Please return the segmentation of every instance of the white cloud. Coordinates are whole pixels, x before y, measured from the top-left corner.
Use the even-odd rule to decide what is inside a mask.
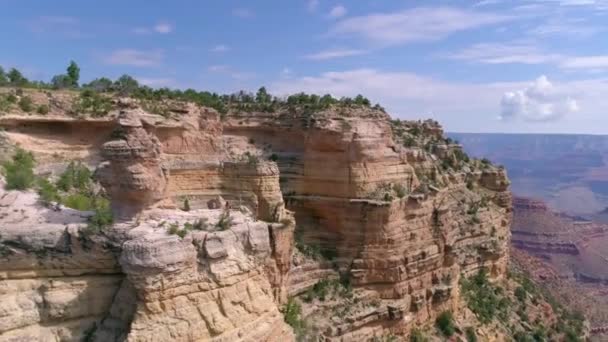
[[[554,100],[558,105],[551,108],[554,117],[556,112],[564,113],[575,109],[573,100],[580,108],[576,115],[565,115],[561,120],[541,121],[530,118],[519,120],[497,120],[501,113],[501,100],[505,93],[511,92],[515,89],[526,89],[531,87],[530,82],[498,82],[476,83],[443,80],[408,72],[394,71],[384,71],[373,69],[356,69],[352,70],[326,72],[318,75],[278,79],[270,84],[269,91],[281,96],[304,91],[321,95],[329,93],[337,97],[363,94],[373,102],[379,102],[395,117],[414,119],[426,118],[430,115],[444,125],[447,130],[457,131],[498,132],[549,132],[590,133],[605,134],[605,127],[608,123],[605,115],[608,111],[608,78],[600,78],[563,82],[553,85],[553,91],[548,93],[561,96],[562,101]],[[532,96],[540,97],[531,91]]]
[[[87,37],[89,35],[84,33],[79,19],[74,17],[66,16],[40,16],[28,22],[29,31],[38,34],[52,34],[74,39]]]
[[[471,84],[443,81],[407,72],[386,72],[374,69],[355,69],[353,70],[328,72],[315,76],[309,76],[278,81],[271,84],[271,90],[278,94],[285,95],[304,91],[309,93],[322,94],[329,93],[337,97],[363,94],[374,101],[378,101],[394,111],[394,114],[419,116],[421,112],[466,111],[477,109],[487,112],[490,108],[494,113],[498,111],[497,103],[503,93],[516,85],[512,83],[502,84]],[[470,100],[474,97],[475,101]]]
[[[227,46],[222,44],[214,46],[212,49],[209,50],[212,52],[219,52],[217,53],[226,52],[230,50],[231,49]]]
[[[501,3],[501,0],[483,0],[481,1],[480,1],[475,4],[474,3],[474,7],[479,7],[493,5]]]
[[[175,87],[177,83],[175,79],[171,78],[155,78],[137,77],[137,81],[142,84],[152,87]]]
[[[164,22],[158,22],[158,23],[151,27],[137,27],[132,30],[133,33],[140,35],[144,35],[153,33],[166,34],[173,32],[174,28],[170,23]]]
[[[229,70],[229,67],[226,65],[212,65],[207,68],[208,71],[213,72],[224,72]]]
[[[233,15],[241,18],[250,18],[254,16],[254,12],[246,8],[237,8],[232,11],[232,13]]]
[[[572,56],[553,53],[550,53],[538,47],[538,45],[527,42],[512,42],[499,44],[495,43],[482,43],[474,45],[457,52],[443,55],[442,57],[486,64],[548,64],[555,65],[563,69],[579,70],[584,69],[591,71],[608,71],[608,55],[586,56]]]
[[[171,33],[173,31],[173,27],[171,24],[164,22],[160,22],[162,23],[158,23],[154,26],[154,30],[158,33],[163,34]]]
[[[326,50],[304,56],[305,59],[317,61],[333,59],[353,56],[360,55],[367,53],[368,52],[364,50],[352,49],[334,49],[330,50]]]
[[[329,17],[332,18],[339,18],[345,16],[347,12],[347,10],[344,6],[340,5],[334,7],[330,10]]]
[[[103,59],[106,64],[117,65],[124,65],[140,67],[150,67],[159,66],[162,62],[164,58],[164,54],[163,50],[148,50],[150,51],[131,49],[120,49],[114,51]]]
[[[371,42],[383,45],[390,45],[424,41],[432,41],[441,39],[453,33],[505,22],[515,18],[510,16],[446,7],[436,8],[415,8],[393,13],[382,13],[348,18],[340,21],[330,30],[330,35],[352,36],[361,37]]]
[[[452,59],[471,61],[487,64],[511,64],[515,63],[526,64],[539,64],[559,62],[563,57],[558,54],[553,54],[547,53],[536,46],[537,45],[524,42],[513,42],[509,43],[480,43],[451,54],[447,54],[445,57]]]
[[[563,61],[561,67],[568,69],[608,69],[608,55],[600,55],[596,56],[592,56],[572,57]]]
[[[235,80],[242,81],[253,79],[256,77],[256,74],[251,72],[245,72],[236,70],[231,67],[227,65],[212,65],[207,68],[207,71],[214,73],[227,75]]]
[[[562,89],[555,87],[544,75],[537,78],[533,84],[523,89],[514,91],[506,92],[501,101],[501,113],[500,118],[504,120],[519,118],[529,121],[550,121],[559,119],[566,115],[577,112],[579,108],[577,101],[575,100]]]
[[[319,0],[308,0],[307,4],[307,8],[309,12],[315,12],[319,5]]]

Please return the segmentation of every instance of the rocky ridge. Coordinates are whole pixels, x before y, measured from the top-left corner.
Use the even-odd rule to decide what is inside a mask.
[[[169,103],[170,116],[158,116],[133,99],[116,99],[116,110],[101,119],[66,116],[60,108],[46,116],[16,114],[0,117],[5,139],[33,152],[38,160],[38,172],[54,177],[70,160],[81,160],[92,168],[112,200],[118,223],[98,234],[86,234],[86,214],[65,208],[57,212],[38,203],[34,193],[2,192],[1,268],[0,338],[34,340],[46,335],[57,341],[76,339],[150,341],[156,340],[283,341],[296,338],[280,311],[295,301],[301,304],[303,317],[318,317],[307,329],[330,340],[365,340],[380,336],[407,336],[415,328],[429,324],[443,311],[465,312],[458,285],[461,277],[486,269],[493,280],[506,277],[510,242],[511,202],[505,170],[483,161],[469,160],[458,145],[444,138],[437,122],[393,121],[381,110],[355,106],[336,106],[310,114],[297,108],[272,113],[232,110],[222,119],[215,110],[186,103]],[[329,283],[334,287],[331,302],[308,296]],[[349,309],[337,315],[340,306]],[[94,295],[100,287],[105,295]]]

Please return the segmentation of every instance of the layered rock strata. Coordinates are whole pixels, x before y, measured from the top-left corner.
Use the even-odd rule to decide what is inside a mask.
[[[105,124],[104,141],[88,145],[89,165],[101,158],[97,174],[122,221],[99,236],[79,239],[86,218],[81,218],[77,227],[66,229],[66,222],[50,223],[44,215],[26,231],[34,233],[39,225],[65,241],[65,234],[104,254],[108,267],[77,266],[81,273],[98,277],[93,287],[102,286],[107,296],[96,298],[96,310],[48,319],[44,297],[36,305],[24,304],[18,310],[4,309],[6,321],[17,322],[33,306],[39,316],[0,327],[0,336],[25,337],[28,331],[53,331],[56,341],[84,335],[103,340],[124,338],[134,341],[178,340],[245,341],[287,341],[295,338],[278,311],[290,296],[300,296],[322,280],[343,281],[353,285],[359,308],[338,319],[326,319],[317,332],[327,339],[361,341],[386,334],[407,335],[413,327],[428,322],[444,310],[460,311],[459,278],[485,267],[495,279],[505,276],[510,236],[511,202],[505,170],[463,157],[461,147],[444,139],[442,130],[435,122],[392,122],[386,113],[368,108],[331,109],[313,114],[301,112],[259,113],[230,113],[223,122],[214,110],[183,104],[172,119],[149,114],[127,101],[119,113]],[[62,278],[69,268],[42,255],[36,255],[37,261],[19,267],[30,283],[42,273]],[[38,132],[25,130],[27,117],[13,120],[7,137],[44,139]],[[21,239],[5,233],[2,229],[2,250],[26,254],[34,242],[27,240],[19,248],[11,241]],[[294,251],[296,243],[321,253],[313,261]],[[75,316],[89,319],[76,329],[61,328]],[[323,316],[314,303],[304,307],[304,316]],[[89,255],[70,254],[75,263],[89,261]],[[15,285],[6,295],[15,299],[23,285]],[[49,211],[31,202],[32,210],[45,213]],[[5,289],[12,280],[12,275],[1,281]],[[88,121],[80,118],[78,125],[86,126]],[[36,156],[49,152],[37,150]]]

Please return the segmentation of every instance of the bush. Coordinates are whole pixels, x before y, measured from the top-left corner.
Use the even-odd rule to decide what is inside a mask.
[[[36,111],[38,114],[45,115],[49,113],[49,109],[50,110],[48,105],[43,105],[45,104],[38,106]]]
[[[287,304],[284,305],[281,311],[284,316],[284,321],[293,328],[296,335],[301,336],[305,335],[306,331],[306,322],[301,317],[302,310],[301,309],[301,305],[293,298],[289,298]]]
[[[456,329],[452,313],[448,311],[445,311],[439,315],[436,320],[436,325],[437,327],[444,336],[449,337],[453,335],[456,331]]]
[[[72,161],[68,166],[65,171],[61,174],[57,183],[57,187],[63,191],[67,192],[73,189],[83,191],[88,189],[91,181],[92,173],[87,167],[80,162],[76,162]]]
[[[35,177],[33,169],[35,162],[33,154],[22,149],[17,149],[16,153],[13,155],[12,160],[2,163],[3,172],[6,182],[5,188],[8,190],[25,190],[31,187],[35,181]]]
[[[527,293],[525,289],[522,287],[520,286],[516,288],[514,292],[515,297],[521,302],[525,302],[525,301],[527,297]]]
[[[417,329],[413,329],[410,334],[409,341],[412,342],[426,342],[429,340],[428,339],[421,331]]]
[[[109,200],[103,197],[94,197],[93,204],[94,215],[89,218],[88,226],[89,230],[95,232],[99,232],[109,226],[113,223],[113,216],[111,208],[111,204]]]
[[[190,211],[191,208],[190,207],[189,200],[187,198],[184,200],[183,209],[185,211]]]
[[[65,206],[76,210],[85,211],[94,210],[94,199],[84,194],[80,193],[76,193],[74,194],[69,194],[63,198],[62,202]]]
[[[101,117],[107,115],[112,108],[112,103],[110,99],[90,89],[86,89],[81,92],[79,97],[72,105],[71,114],[76,116],[88,114],[94,117]]]
[[[476,342],[478,341],[477,336],[473,327],[467,327],[465,330],[465,334],[467,341],[468,342]]]
[[[229,229],[232,225],[233,223],[232,218],[228,209],[227,209],[222,212],[222,213],[217,223],[216,224],[216,228],[220,230],[225,230]]]
[[[32,100],[29,96],[23,96],[20,100],[18,104],[21,110],[25,112],[31,112],[34,108]]]
[[[45,178],[38,179],[38,192],[41,202],[45,204],[49,204],[52,202],[60,202],[61,198],[55,185]]]
[[[505,317],[507,309],[510,304],[507,298],[502,295],[502,288],[492,285],[487,279],[486,271],[482,269],[478,274],[468,279],[461,279],[461,288],[469,307],[476,315],[478,319],[482,324],[486,324],[492,321],[496,316]]]

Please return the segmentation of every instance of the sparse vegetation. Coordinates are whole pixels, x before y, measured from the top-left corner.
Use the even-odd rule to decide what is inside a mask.
[[[229,209],[225,209],[220,216],[219,220],[218,221],[215,226],[218,230],[226,230],[230,228],[233,224],[233,220],[231,216]]]
[[[76,116],[86,115],[90,115],[94,117],[101,117],[107,115],[112,108],[112,104],[111,99],[107,97],[89,89],[84,89],[80,94],[78,98],[73,102],[70,114]]]
[[[479,321],[483,324],[487,324],[497,317],[505,318],[510,304],[509,301],[505,296],[501,287],[495,286],[488,281],[486,271],[482,269],[478,274],[467,279],[461,278],[461,289],[470,309],[475,313]]]
[[[28,96],[22,96],[18,103],[19,106],[21,110],[28,113],[32,111],[33,111],[34,107],[32,99]]]
[[[307,327],[306,321],[301,317],[302,312],[301,307],[297,300],[293,298],[289,298],[288,301],[281,310],[283,314],[285,322],[293,328],[296,335],[300,336],[304,335]]]
[[[438,316],[436,320],[436,326],[442,334],[446,337],[450,337],[456,332],[456,328],[453,316],[450,311],[445,311]]]
[[[37,113],[41,115],[45,115],[49,113],[49,109],[50,110],[48,105],[42,104],[44,105],[39,105],[36,110]]]
[[[411,332],[410,334],[409,341],[412,342],[427,342],[429,341],[427,337],[418,329],[414,328]]]
[[[18,148],[12,158],[13,159],[2,163],[3,174],[5,178],[6,184],[5,188],[8,190],[25,190],[30,188],[34,185],[36,178],[33,170],[35,162],[33,154],[22,149]]]

